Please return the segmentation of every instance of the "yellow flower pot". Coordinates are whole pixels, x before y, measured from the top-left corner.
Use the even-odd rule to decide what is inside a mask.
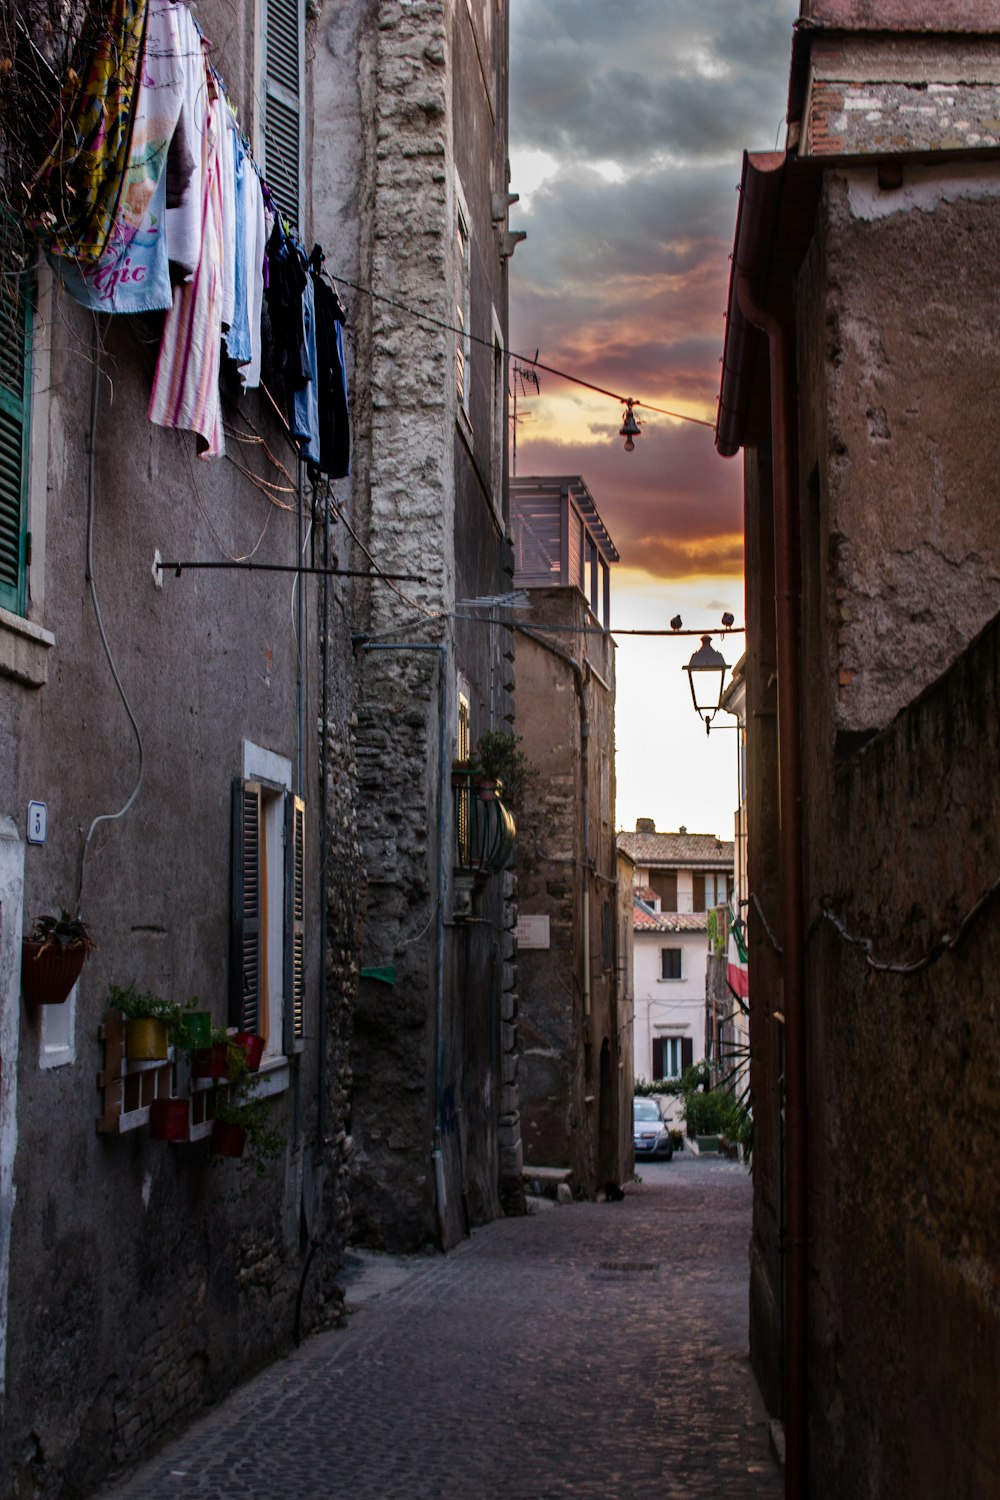
[[[126,1026],[126,1055],[129,1059],[139,1061],[159,1061],[167,1059],[169,1050],[168,1034],[164,1023],[156,1018],[141,1017],[128,1019]]]

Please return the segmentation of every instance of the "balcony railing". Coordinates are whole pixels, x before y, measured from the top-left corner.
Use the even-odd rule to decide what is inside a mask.
[[[456,866],[461,870],[473,872],[483,877],[498,873],[508,866],[513,854],[516,836],[516,821],[501,799],[502,782],[456,765],[451,776],[455,806]]]

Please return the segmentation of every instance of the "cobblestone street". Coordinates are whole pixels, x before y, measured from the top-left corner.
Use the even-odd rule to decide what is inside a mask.
[[[330,1500],[536,1500],[546,1497],[698,1497],[702,1500],[777,1500],[781,1487],[747,1357],[747,1249],[751,1183],[737,1164],[693,1159],[686,1152],[669,1163],[642,1165],[643,1183],[628,1186],[624,1202],[568,1205],[489,1225],[450,1256],[371,1264],[348,1294],[349,1327],[317,1337],[241,1389],[104,1500],[185,1500],[189,1497]]]

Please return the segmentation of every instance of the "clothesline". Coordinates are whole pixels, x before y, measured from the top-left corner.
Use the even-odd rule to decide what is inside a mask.
[[[153,423],[195,432],[202,458],[217,458],[226,452],[219,385],[224,346],[245,390],[259,388],[264,363],[283,398],[300,455],[320,473],[336,479],[349,473],[349,436],[341,306],[333,288],[320,277],[321,258],[307,259],[305,248],[285,225],[228,99],[226,84],[208,58],[208,41],[186,5],[170,0],[123,0],[112,25],[105,17],[81,37],[79,63],[63,90],[52,146],[29,185],[25,218],[71,296],[88,309],[114,314],[166,313],[148,412]]]

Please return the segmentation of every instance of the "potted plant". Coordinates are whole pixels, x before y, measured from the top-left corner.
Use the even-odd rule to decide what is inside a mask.
[[[126,1056],[133,1061],[165,1061],[169,1055],[169,1044],[179,1031],[181,1011],[176,1004],[152,993],[138,990],[134,981],[126,988],[111,984],[108,994],[108,1003],[126,1018]]]
[[[263,1056],[265,1044],[265,1037],[244,1031],[236,1031],[230,1039],[231,1049],[240,1049],[244,1056],[246,1070],[252,1073],[258,1073]]]
[[[161,1140],[176,1142],[187,1142],[190,1138],[190,1100],[186,1097],[159,1097],[150,1102],[149,1131],[151,1138]]]
[[[487,730],[480,736],[474,753],[480,775],[476,780],[477,792],[482,799],[488,800],[502,792],[506,793],[506,800],[515,806],[521,802],[531,773],[526,754],[520,749],[521,737],[501,730]]]
[[[265,1162],[278,1156],[283,1146],[283,1138],[271,1120],[270,1101],[255,1094],[256,1080],[249,1079],[236,1086],[229,1098],[219,1098],[216,1103],[211,1140],[211,1153],[217,1157],[242,1158],[246,1153],[253,1161],[258,1171],[262,1171]]]
[[[62,910],[58,916],[45,914],[35,918],[30,934],[23,939],[21,972],[24,997],[29,1003],[38,1005],[64,1003],[78,979],[87,956],[96,946],[85,923]]]
[[[209,1045],[194,1051],[192,1055],[192,1076],[201,1079],[223,1080],[230,1077],[234,1066],[230,1035],[226,1027],[214,1027],[210,1029]]]
[[[177,1044],[191,1051],[211,1046],[212,1020],[210,1011],[198,1009],[199,1003],[198,997],[193,997],[180,1012],[176,1040]]]

